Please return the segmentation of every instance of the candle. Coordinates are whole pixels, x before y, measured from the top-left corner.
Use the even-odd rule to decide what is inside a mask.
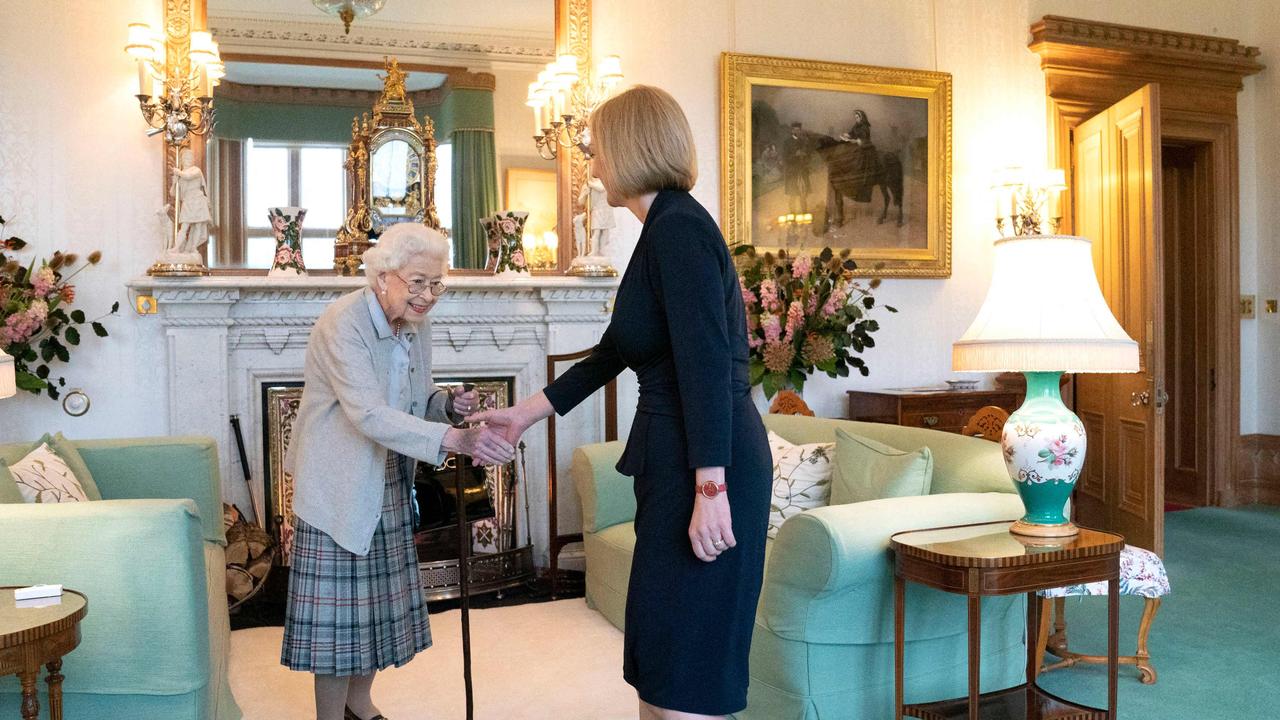
[[[149,96],[152,94],[152,81],[150,72],[145,61],[137,60],[138,82],[138,95]]]
[[[534,124],[534,135],[539,137],[542,133],[541,118],[541,104],[536,104],[531,106],[532,108]]]
[[[553,93],[554,111],[552,119],[555,120],[559,120],[564,114],[565,101],[564,96],[565,92],[563,88],[557,88]]]
[[[198,72],[198,77],[199,97],[206,98],[211,96],[210,81],[207,64],[200,64]]]

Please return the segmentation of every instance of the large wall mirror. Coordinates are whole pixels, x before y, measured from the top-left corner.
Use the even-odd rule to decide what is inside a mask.
[[[356,19],[345,34],[342,21],[319,10],[310,0],[206,0],[208,23],[226,64],[226,75],[215,91],[216,125],[204,141],[204,157],[214,221],[206,251],[208,266],[220,272],[253,272],[270,268],[274,244],[267,208],[281,206],[307,207],[301,238],[308,269],[332,270],[334,245],[356,191],[346,172],[355,119],[372,112],[385,87],[385,57],[397,59],[407,99],[433,133],[435,170],[432,184],[422,140],[410,133],[387,135],[377,148],[369,148],[367,186],[374,231],[396,221],[421,220],[431,201],[453,243],[455,269],[482,272],[488,253],[478,218],[505,208],[530,211],[525,234],[544,246],[562,236],[563,198],[571,189],[558,182],[561,162],[541,159],[532,141],[533,119],[525,100],[529,86],[557,51],[557,26],[588,0],[527,0],[496,0],[479,4],[465,0],[390,0],[373,16]],[[546,255],[551,273],[568,264],[563,251]]]

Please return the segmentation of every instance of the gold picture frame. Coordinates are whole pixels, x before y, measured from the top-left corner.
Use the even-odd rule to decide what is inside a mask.
[[[729,245],[752,244],[759,250],[817,251],[850,249],[861,277],[936,278],[951,275],[951,75],[947,73],[740,54],[722,52],[721,97],[722,226]]]

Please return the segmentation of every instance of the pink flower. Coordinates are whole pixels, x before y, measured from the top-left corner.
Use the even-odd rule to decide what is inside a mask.
[[[818,296],[816,292],[811,292],[808,297],[806,304],[806,315],[813,316],[817,310]]]
[[[37,270],[32,279],[33,289],[36,296],[43,298],[48,297],[54,293],[56,285],[56,277],[53,269],[46,265]]]
[[[62,300],[66,303],[70,303],[74,302],[76,295],[74,286],[70,285],[65,285],[61,290],[61,294]]]
[[[522,269],[526,267],[525,257],[523,251],[517,249],[512,256],[512,263],[518,268]]]
[[[807,277],[812,269],[812,258],[808,255],[801,255],[794,262],[792,270],[792,276],[799,279]]]
[[[780,309],[780,304],[778,298],[778,288],[775,282],[771,279],[764,279],[760,285],[760,300],[764,309],[774,313]]]
[[[35,300],[27,310],[28,315],[33,323],[37,325],[43,324],[47,318],[49,309],[47,303],[43,300]]]
[[[271,215],[271,224],[274,231],[278,234],[282,233],[285,229],[287,225],[287,221],[285,217],[281,215]]]
[[[295,249],[292,253],[292,260],[295,265],[301,270],[304,266],[302,253],[300,249]]]
[[[502,233],[509,236],[516,232],[516,224],[514,220],[510,218],[504,218],[499,224]]]
[[[780,340],[782,333],[782,329],[779,317],[775,315],[764,315],[761,322],[764,332],[765,340],[770,343],[775,343]]]
[[[751,309],[758,300],[754,293],[748,287],[741,287],[742,296],[745,307]]]
[[[278,250],[275,257],[275,265],[284,265],[289,263],[292,257],[290,250],[286,247],[282,246]]]
[[[843,288],[836,288],[823,306],[822,311],[823,318],[829,318],[844,307],[847,300],[847,296]]]
[[[793,340],[796,330],[802,327],[804,323],[804,313],[800,301],[796,300],[791,303],[787,313],[785,341],[789,343]]]

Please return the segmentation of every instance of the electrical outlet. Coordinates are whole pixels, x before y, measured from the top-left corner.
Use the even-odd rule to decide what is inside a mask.
[[[1278,308],[1276,299],[1267,299],[1265,302],[1265,312],[1268,314],[1273,314],[1277,313]]]
[[[1256,295],[1242,295],[1240,303],[1240,311],[1242,319],[1252,319],[1256,317],[1255,312],[1255,307]]]

